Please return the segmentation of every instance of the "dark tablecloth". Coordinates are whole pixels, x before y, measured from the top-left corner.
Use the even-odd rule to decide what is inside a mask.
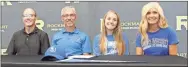
[[[124,62],[114,63],[110,62],[106,63],[101,63],[103,62],[97,63],[91,63],[93,62],[85,63],[87,62],[81,63],[82,62],[76,63],[77,62],[69,63],[59,63],[51,61],[41,61],[41,58],[44,56],[1,56],[1,66],[4,67],[122,67],[137,66],[135,67],[140,66],[187,66],[187,58],[185,58],[178,56],[137,56],[132,55],[128,56],[102,56],[91,58],[91,60],[111,60],[128,61],[146,61],[144,62],[139,63],[141,62],[126,63]]]

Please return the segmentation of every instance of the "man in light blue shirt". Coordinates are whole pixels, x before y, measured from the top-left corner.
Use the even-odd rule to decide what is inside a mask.
[[[59,59],[63,59],[69,56],[76,55],[87,55],[91,54],[91,46],[89,38],[89,36],[77,29],[75,25],[75,21],[77,16],[76,15],[76,11],[74,7],[70,6],[68,6],[64,7],[61,11],[61,18],[64,23],[65,27],[61,31],[56,33],[53,37],[52,41],[52,45],[51,47],[59,45],[59,46],[63,48],[56,48],[57,50],[62,49],[59,51],[62,51],[55,54],[61,53],[64,55],[63,58],[56,58]],[[56,57],[56,55],[52,54],[48,54],[50,50],[50,47],[45,54],[45,56],[50,56],[48,55]],[[62,53],[63,51],[65,53]],[[54,52],[56,52],[55,50]]]
[[[88,36],[84,33],[75,28],[75,30],[71,32],[66,31],[65,27],[64,29],[63,29],[59,32],[54,35],[52,42],[52,46],[55,45],[59,45],[63,46],[66,53],[65,54],[66,58],[67,56],[78,55],[86,55],[91,53],[90,41]]]

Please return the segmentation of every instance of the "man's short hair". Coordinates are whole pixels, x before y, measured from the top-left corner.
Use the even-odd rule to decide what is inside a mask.
[[[66,7],[62,8],[61,13],[61,17],[63,15],[64,11],[66,11],[68,9],[72,9],[75,13],[76,15],[76,11],[74,7],[72,6],[64,6]]]

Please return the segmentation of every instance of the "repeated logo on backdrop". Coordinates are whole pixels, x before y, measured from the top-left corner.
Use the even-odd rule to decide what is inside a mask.
[[[7,0],[0,0],[1,4],[1,6],[3,6],[7,5],[8,6],[13,4],[9,1]]]
[[[0,33],[5,32],[8,27],[8,25],[1,25],[0,28]]]
[[[176,26],[176,30],[183,30],[187,30],[187,26],[188,20],[187,18],[188,16],[176,16],[176,22],[177,22]],[[182,29],[182,28],[183,28],[184,29]]]

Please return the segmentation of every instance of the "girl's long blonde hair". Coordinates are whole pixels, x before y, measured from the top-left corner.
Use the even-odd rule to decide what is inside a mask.
[[[122,34],[121,26],[120,21],[119,15],[114,11],[113,10],[109,10],[105,15],[101,23],[102,23],[102,27],[100,39],[100,50],[102,54],[104,54],[107,48],[106,46],[105,48],[105,46],[107,42],[107,37],[106,39],[107,34],[107,30],[105,29],[107,29],[105,25],[105,21],[106,17],[107,16],[109,12],[111,12],[115,14],[116,14],[117,18],[117,26],[114,28],[113,35],[115,39],[117,51],[118,51],[118,55],[123,55],[125,51],[125,45],[124,47],[125,42],[123,41]]]
[[[144,6],[142,9],[142,14],[141,18],[142,16],[141,21],[139,27],[139,31],[141,35],[141,43],[144,44],[148,44],[148,36],[147,32],[148,28],[148,23],[146,17],[146,15],[151,8],[155,8],[157,10],[160,17],[160,20],[158,22],[159,27],[162,28],[167,28],[168,26],[167,21],[163,13],[163,9],[161,7],[159,3],[155,2],[151,2],[145,5]]]

